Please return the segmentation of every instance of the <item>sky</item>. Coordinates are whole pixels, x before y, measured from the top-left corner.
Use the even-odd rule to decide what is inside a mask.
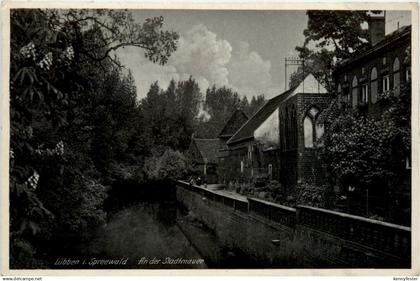
[[[121,61],[132,73],[136,82],[138,100],[145,97],[150,86],[154,81],[158,81],[161,88],[166,88],[172,78],[177,81],[187,79],[191,75],[196,79],[203,93],[212,85],[230,87],[240,94],[250,98],[254,95],[264,94],[266,98],[270,98],[283,92],[285,87],[284,57],[298,56],[295,47],[303,44],[304,40],[303,31],[306,27],[307,21],[306,11],[230,10],[132,10],[133,15],[136,20],[143,22],[145,18],[156,16],[164,16],[164,29],[178,32],[180,37],[177,51],[173,53],[168,62],[163,66],[151,62],[146,59],[142,50],[134,47],[128,47],[118,50],[117,54]],[[401,11],[388,11],[386,15],[386,33],[396,30],[397,25],[401,26],[410,24],[410,13]],[[289,68],[287,73],[291,73],[293,69]]]

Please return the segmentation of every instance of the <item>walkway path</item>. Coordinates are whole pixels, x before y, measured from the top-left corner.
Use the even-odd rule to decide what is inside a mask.
[[[247,201],[247,197],[233,191],[231,191],[224,189],[226,186],[222,184],[208,184],[207,187],[207,189],[219,194],[228,196],[229,197],[243,201]],[[199,187],[205,188],[204,184]]]

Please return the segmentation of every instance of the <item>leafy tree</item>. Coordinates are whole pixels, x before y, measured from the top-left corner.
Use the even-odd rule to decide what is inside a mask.
[[[168,148],[162,155],[158,156],[154,156],[147,158],[144,167],[144,171],[148,180],[155,181],[161,181],[178,179],[183,178],[186,174],[187,165],[187,161],[183,154],[178,151],[174,151]]]
[[[369,17],[368,11],[307,11],[308,21],[307,29],[304,30],[305,41],[303,47],[307,47],[310,42],[314,42],[316,48],[332,48],[334,53],[338,60],[349,58],[353,53],[366,47],[370,39],[368,30],[362,28],[362,24],[368,21]],[[309,55],[307,48],[297,48],[300,53],[306,57]]]
[[[369,18],[368,11],[329,11],[323,10],[319,11],[307,10],[308,22],[307,28],[304,31],[305,40],[303,46],[297,46],[296,49],[299,53],[299,57],[305,59],[305,66],[298,68],[296,72],[291,75],[290,82],[290,87],[297,85],[303,80],[305,74],[310,73],[314,74],[327,89],[332,90],[331,80],[331,72],[336,63],[353,56],[358,52],[369,46],[370,39],[370,35],[367,29],[363,29],[362,24],[367,22]],[[378,13],[376,10],[372,13]]]
[[[322,156],[327,165],[330,181],[334,184],[339,185],[350,196],[359,196],[369,189],[372,193],[376,193],[386,200],[386,196],[393,186],[401,185],[401,175],[405,174],[406,157],[410,155],[411,147],[411,129],[410,112],[411,88],[409,82],[401,85],[400,95],[398,97],[392,96],[387,100],[379,100],[386,109],[379,118],[366,116],[358,110],[349,110],[342,113],[333,120],[329,120],[330,125],[324,136],[324,144]],[[399,218],[400,224],[403,218]]]
[[[326,49],[322,49],[317,52],[310,52],[307,54],[301,54],[301,57],[305,59],[303,67],[299,66],[297,70],[291,74],[289,84],[289,89],[299,85],[309,73],[313,74],[318,80],[330,93],[334,93],[334,85],[332,82],[332,70],[335,67],[334,62],[335,53]]]
[[[178,112],[175,123],[176,127],[174,127],[178,129],[178,138],[179,140],[178,149],[182,151],[188,148],[190,143],[191,137],[195,129],[202,99],[202,94],[199,87],[197,82],[191,77],[185,81],[180,81],[177,86],[176,93],[176,109]]]
[[[253,96],[250,103],[246,96],[240,97],[238,93],[229,88],[225,87],[217,88],[214,84],[213,87],[207,89],[203,109],[208,113],[209,117],[201,117],[201,118],[195,131],[195,136],[203,138],[216,138],[224,126],[235,110],[240,109],[244,111],[250,118],[266,101],[263,95]]]
[[[128,143],[130,139],[134,135],[133,124],[136,119],[137,110],[136,109],[136,90],[130,72],[128,76],[123,76],[116,69],[106,76],[107,77],[92,100],[93,107],[91,113],[91,118],[88,120],[93,120],[93,134],[91,156],[98,170],[105,174],[109,169],[109,165],[116,161],[121,162],[127,161],[130,153]]]
[[[191,136],[198,121],[198,114],[201,101],[201,93],[197,82],[191,77],[187,80],[177,82],[171,81],[167,89],[163,91],[157,82],[152,84],[145,98],[140,101],[140,108],[143,116],[142,125],[144,129],[146,146],[148,147],[149,154],[160,155],[168,148],[181,151],[187,149],[189,145]]]
[[[79,236],[85,225],[94,225],[104,220],[101,205],[107,192],[101,184],[102,178],[96,167],[105,174],[106,166],[93,156],[92,152],[110,152],[112,157],[119,158],[128,149],[125,143],[134,138],[127,126],[115,131],[117,122],[126,125],[131,114],[125,114],[135,109],[132,78],[120,74],[120,65],[113,52],[123,46],[136,46],[143,49],[150,60],[163,64],[176,48],[177,33],[161,30],[163,18],[148,19],[142,24],[136,23],[129,12],[110,10],[36,10],[11,10],[11,44],[10,79],[11,130],[10,169],[11,226],[10,230],[11,250],[11,267],[28,268],[39,265],[36,259],[55,247],[44,240],[53,233],[63,233],[67,230]],[[65,217],[70,208],[72,213],[71,217]],[[102,141],[102,137],[110,142]]]

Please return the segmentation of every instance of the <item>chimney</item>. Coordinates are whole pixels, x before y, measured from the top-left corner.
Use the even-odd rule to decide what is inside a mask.
[[[376,44],[385,38],[385,14],[376,16],[375,14],[371,14],[369,19],[368,22],[370,36],[371,40],[370,42],[372,46]]]

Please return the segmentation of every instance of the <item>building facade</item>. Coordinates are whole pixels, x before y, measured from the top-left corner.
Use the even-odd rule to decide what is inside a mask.
[[[312,74],[309,74],[299,85],[271,99],[253,116],[226,142],[229,149],[228,166],[230,176],[229,180],[238,181],[250,181],[257,182],[261,180],[273,179],[279,181],[284,187],[294,187],[297,183],[307,181],[317,181],[323,177],[322,165],[319,159],[319,147],[323,144],[319,142],[323,134],[324,126],[318,122],[318,118],[323,110],[328,107],[331,100],[331,96]]]
[[[375,35],[371,47],[358,55],[340,64],[334,71],[334,78],[337,91],[337,99],[341,110],[354,109],[360,114],[377,119],[390,107],[392,99],[399,98],[403,94],[408,94],[411,101],[411,26],[404,26],[385,36],[385,21],[383,17],[376,19],[373,29]],[[401,144],[396,150],[392,152],[393,159],[390,163],[398,173],[398,181],[391,183],[386,182],[377,186],[369,186],[369,195],[360,193],[359,198],[368,198],[371,208],[377,208],[381,214],[393,220],[408,223],[410,219],[411,193],[411,149],[407,149]]]
[[[344,62],[336,68],[334,75],[340,107],[350,106],[355,109],[357,108],[370,114],[376,116],[380,115],[386,108],[386,102],[389,97],[399,95],[402,84],[411,81],[411,64],[410,60],[411,42],[411,26],[406,26],[401,28],[386,36],[383,34],[383,39],[379,41],[369,49],[355,57]]]
[[[201,139],[192,137],[192,139],[188,151],[187,155],[190,161],[192,168],[195,172],[197,176],[200,176],[202,180],[209,184],[217,183],[218,181],[217,171],[218,167],[218,162],[217,155],[222,145],[219,139]]]

